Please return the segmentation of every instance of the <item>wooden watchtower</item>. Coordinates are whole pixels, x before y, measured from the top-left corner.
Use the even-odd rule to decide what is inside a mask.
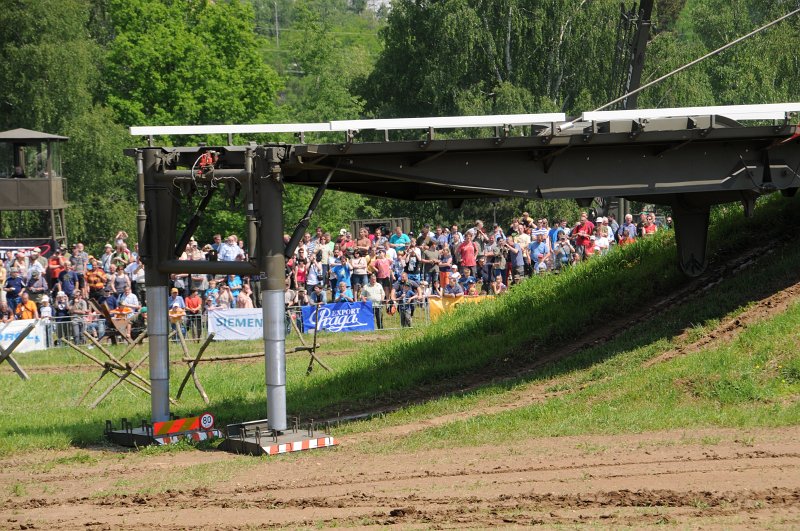
[[[66,182],[62,172],[61,144],[69,139],[61,136],[19,128],[0,133],[0,236],[2,233],[3,219],[5,212],[42,211],[46,212],[44,224],[50,226],[46,234],[20,234],[15,237],[27,237],[50,238],[60,246],[66,246],[67,240],[65,213],[67,206],[65,194]]]

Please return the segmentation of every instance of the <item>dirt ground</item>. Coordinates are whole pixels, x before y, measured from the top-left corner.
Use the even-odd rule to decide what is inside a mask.
[[[344,527],[453,528],[498,526],[647,527],[668,524],[680,527],[783,529],[800,528],[800,427],[777,429],[676,431],[617,436],[591,436],[532,439],[519,444],[492,444],[488,434],[486,446],[454,449],[431,449],[409,454],[376,454],[363,451],[365,442],[394,436],[392,431],[344,440],[339,448],[266,459],[241,456],[212,451],[191,451],[148,456],[105,448],[32,454],[0,462],[0,529],[122,529],[163,528]]]
[[[555,396],[543,385],[509,392],[503,403],[342,438],[340,447],[269,458],[240,456],[214,451],[189,451],[151,455],[110,447],[31,453],[0,460],[0,529],[206,529],[358,527],[433,528],[541,527],[548,528],[635,528],[662,527],[717,529],[800,529],[800,426],[775,429],[725,429],[681,430],[627,435],[532,438],[521,443],[495,443],[488,432],[484,446],[385,453],[370,452],[369,446],[452,421],[521,407]],[[648,362],[657,363],[736,337],[746,326],[782,311],[800,296],[800,284],[791,284],[761,300],[698,339],[687,333],[677,338],[678,348]],[[562,357],[614,336],[617,330],[604,330],[548,355],[534,365]],[[700,289],[691,285],[659,302],[665,305]],[[465,389],[480,382],[460,382]]]

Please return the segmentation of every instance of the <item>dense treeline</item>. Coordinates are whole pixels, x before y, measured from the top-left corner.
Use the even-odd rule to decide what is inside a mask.
[[[11,0],[0,13],[0,129],[23,127],[69,136],[64,162],[69,184],[68,226],[71,238],[98,244],[119,227],[134,235],[134,169],[121,150],[136,142],[126,133],[129,125],[324,121],[349,118],[563,111],[571,113],[599,106],[608,100],[619,10],[616,0],[393,0],[391,11],[372,12],[363,0]],[[640,106],[669,106],[796,101],[800,95],[800,66],[794,43],[800,22],[797,16],[731,50],[646,91],[640,96]],[[655,27],[647,52],[644,81],[655,78],[797,7],[797,0],[661,0],[656,3]],[[539,216],[574,212],[573,202],[528,202],[508,199],[466,204],[457,212],[438,202],[411,204],[330,192],[314,221],[334,230],[353,217],[408,214],[420,221],[462,221],[475,217],[503,220],[524,208]],[[208,217],[202,238],[217,230],[242,231],[243,219],[218,205]],[[312,191],[291,186],[286,193],[286,219],[288,224],[300,217]],[[32,229],[35,221],[22,216],[3,226],[4,236]]]

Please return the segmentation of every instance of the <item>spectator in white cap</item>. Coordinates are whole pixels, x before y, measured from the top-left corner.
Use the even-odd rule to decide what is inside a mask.
[[[42,319],[49,321],[53,314],[53,309],[50,305],[50,300],[48,295],[44,295],[41,299],[39,310],[39,314]]]
[[[105,273],[108,274],[110,273],[110,268],[113,262],[113,248],[111,244],[107,243],[104,248],[104,253],[101,255],[100,260],[101,266]]]
[[[29,262],[29,275],[31,270],[38,269],[40,273],[44,275],[46,271],[47,267],[47,260],[41,256],[41,250],[39,247],[35,247],[30,251]]]
[[[595,253],[599,253],[601,255],[607,254],[610,248],[610,240],[608,236],[609,229],[607,225],[602,224],[597,227],[596,232],[594,243],[594,249]]]
[[[57,335],[58,339],[55,343],[59,344],[63,338],[69,338],[71,333],[70,320],[71,322],[70,310],[68,297],[64,291],[58,291],[56,297],[52,312],[57,329]]]

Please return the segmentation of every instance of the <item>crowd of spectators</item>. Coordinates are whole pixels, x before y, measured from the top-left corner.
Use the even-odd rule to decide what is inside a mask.
[[[286,264],[285,301],[287,308],[326,303],[372,301],[376,326],[382,329],[384,313],[399,313],[402,326],[411,326],[415,310],[433,297],[453,298],[463,296],[500,295],[527,276],[560,271],[567,266],[605,254],[616,245],[623,246],[658,231],[654,214],[642,214],[636,224],[629,214],[620,225],[612,215],[591,220],[585,211],[576,223],[563,219],[551,225],[547,219],[533,219],[525,212],[505,227],[495,224],[489,230],[480,219],[464,231],[457,225],[431,227],[426,223],[418,233],[405,233],[399,226],[390,231],[361,229],[357,236],[343,229],[334,237],[319,226],[314,234],[306,233]],[[120,321],[115,328],[129,335],[136,326],[142,328],[146,311],[145,270],[136,245],[129,249],[123,230],[97,254],[89,254],[81,242],[43,258],[39,248],[8,251],[0,268],[0,321],[41,318],[53,323],[51,341],[57,344],[67,337],[81,344],[84,331],[101,340],[108,330],[102,309]],[[202,335],[203,314],[222,308],[252,308],[258,304],[253,280],[236,275],[172,274],[167,304],[173,324],[196,338]],[[248,261],[244,244],[234,233],[224,238],[218,233],[211,243],[201,246],[192,237],[180,259],[191,260]],[[661,228],[671,228],[671,219],[667,217]]]
[[[120,230],[112,243],[105,244],[101,252],[89,254],[82,243],[59,249],[46,259],[41,254],[41,248],[11,250],[6,252],[0,268],[0,320],[4,323],[17,319],[43,319],[50,323],[48,343],[57,345],[68,339],[82,344],[86,332],[101,341],[111,325],[122,333],[130,336],[144,329],[146,313],[145,267],[138,253],[138,245],[128,248],[128,234]],[[202,335],[202,315],[207,311],[222,308],[253,308],[255,301],[249,278],[241,278],[237,275],[222,276],[175,274],[170,276],[170,294],[167,302],[173,327],[180,326],[183,332],[198,338]],[[248,260],[243,244],[234,234],[224,240],[220,234],[214,236],[214,241],[200,248],[193,237],[187,245],[180,260],[220,260],[227,261]],[[115,323],[107,323],[105,310]]]
[[[570,224],[565,218],[551,225],[547,219],[534,219],[526,212],[505,227],[495,224],[489,230],[480,219],[463,231],[456,225],[432,227],[426,223],[419,232],[406,234],[399,226],[387,233],[380,227],[371,233],[363,227],[356,236],[343,228],[335,238],[318,226],[315,234],[306,233],[287,264],[286,307],[329,302],[372,301],[374,306],[376,324],[380,329],[382,321],[381,308],[399,312],[402,326],[411,326],[415,306],[424,305],[430,297],[500,295],[527,276],[560,271],[572,264],[606,254],[614,246],[627,244],[657,232],[656,220],[654,214],[642,214],[637,225],[631,215],[626,216],[621,226],[612,215],[591,220],[586,212],[581,213],[579,221]],[[666,218],[664,228],[671,227],[671,218]]]

